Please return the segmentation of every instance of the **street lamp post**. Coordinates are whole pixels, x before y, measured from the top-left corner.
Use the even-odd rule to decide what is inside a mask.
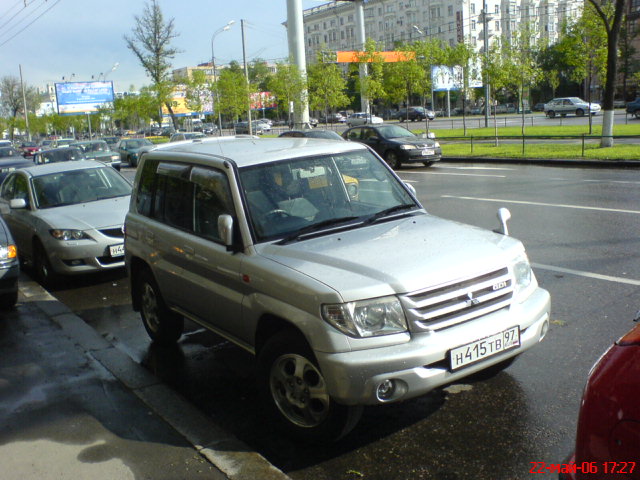
[[[217,35],[221,33],[230,29],[235,22],[235,20],[230,20],[226,25],[216,30],[212,36],[211,41],[211,58],[213,78],[213,82],[217,82],[217,76],[216,71],[214,51],[214,40]],[[215,114],[216,108],[216,101],[218,97],[217,89],[214,91],[212,88],[212,109]],[[221,120],[221,114],[218,107],[218,133],[220,136],[222,131]]]

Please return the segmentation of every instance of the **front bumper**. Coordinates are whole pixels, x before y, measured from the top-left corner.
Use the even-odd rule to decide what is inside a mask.
[[[20,269],[18,260],[16,259],[0,265],[0,294],[11,293],[18,291],[18,280]]]
[[[93,238],[74,241],[59,241],[52,238],[45,246],[52,269],[57,273],[65,275],[72,275],[109,270],[124,267],[124,254],[116,256],[110,255],[110,246],[123,245],[124,238],[114,238],[105,236],[98,232],[93,231],[88,234]]]
[[[433,154],[423,154],[424,150],[417,149],[407,150],[399,150],[401,157],[401,161],[404,163],[419,163],[440,161],[442,157],[442,152],[441,147],[437,147],[433,149]]]
[[[456,381],[526,351],[541,341],[549,327],[550,297],[546,290],[538,288],[522,303],[515,303],[507,308],[445,330],[431,333],[411,334],[409,341],[391,346],[339,353],[315,352],[332,397],[340,403],[351,405],[371,405],[409,399],[426,393],[436,388]],[[520,327],[520,347],[502,352],[466,367],[452,372],[448,367],[448,352],[453,348],[504,330],[516,325]],[[382,401],[377,397],[377,388],[387,380],[391,380],[397,385],[394,395]]]

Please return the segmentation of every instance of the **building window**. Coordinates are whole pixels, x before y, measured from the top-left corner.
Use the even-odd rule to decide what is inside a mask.
[[[495,13],[498,14],[499,12],[499,5],[495,5]]]
[[[500,31],[500,21],[495,21],[495,31]]]
[[[471,30],[476,30],[476,20],[471,20]]]
[[[446,8],[448,8],[448,16],[453,16],[453,5],[450,5]]]
[[[449,22],[449,32],[452,32],[453,30],[454,24],[453,22]]]
[[[471,2],[470,7],[471,14],[475,14],[476,12],[475,5],[476,4],[472,3]]]

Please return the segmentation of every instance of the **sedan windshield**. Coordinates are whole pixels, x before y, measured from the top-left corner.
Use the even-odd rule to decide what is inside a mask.
[[[410,131],[404,128],[397,125],[384,125],[377,128],[377,130],[383,138],[392,138],[411,137],[413,138],[417,136]]]
[[[285,242],[301,240],[307,237],[346,228],[354,228],[378,221],[414,213],[420,207],[402,183],[369,151],[362,150],[340,154],[290,160],[242,168],[240,172],[240,179],[247,202],[249,216],[257,241],[281,239]]]
[[[129,195],[131,191],[131,186],[124,178],[111,168],[89,168],[87,169],[73,170],[39,176],[33,179],[33,188],[38,208],[49,208],[82,203]]]

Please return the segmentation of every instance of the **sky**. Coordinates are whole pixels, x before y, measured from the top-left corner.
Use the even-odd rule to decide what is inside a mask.
[[[0,0],[0,77],[11,76],[19,77],[21,66],[24,83],[42,89],[48,84],[71,79],[75,81],[89,81],[102,73],[113,82],[115,92],[128,91],[132,85],[137,90],[150,82],[138,60],[126,46],[124,35],[131,36],[135,23],[134,16],[142,16],[146,0]],[[225,64],[233,60],[242,63],[242,43],[241,20],[244,20],[246,53],[247,61],[259,58],[270,61],[283,60],[289,56],[286,28],[282,25],[287,16],[287,0],[157,0],[166,21],[174,19],[175,31],[180,35],[171,42],[180,51],[171,62],[174,69],[211,61],[212,35],[232,20],[236,21],[229,30],[216,35],[213,42],[216,64]],[[302,0],[303,9],[319,6],[328,1]]]

